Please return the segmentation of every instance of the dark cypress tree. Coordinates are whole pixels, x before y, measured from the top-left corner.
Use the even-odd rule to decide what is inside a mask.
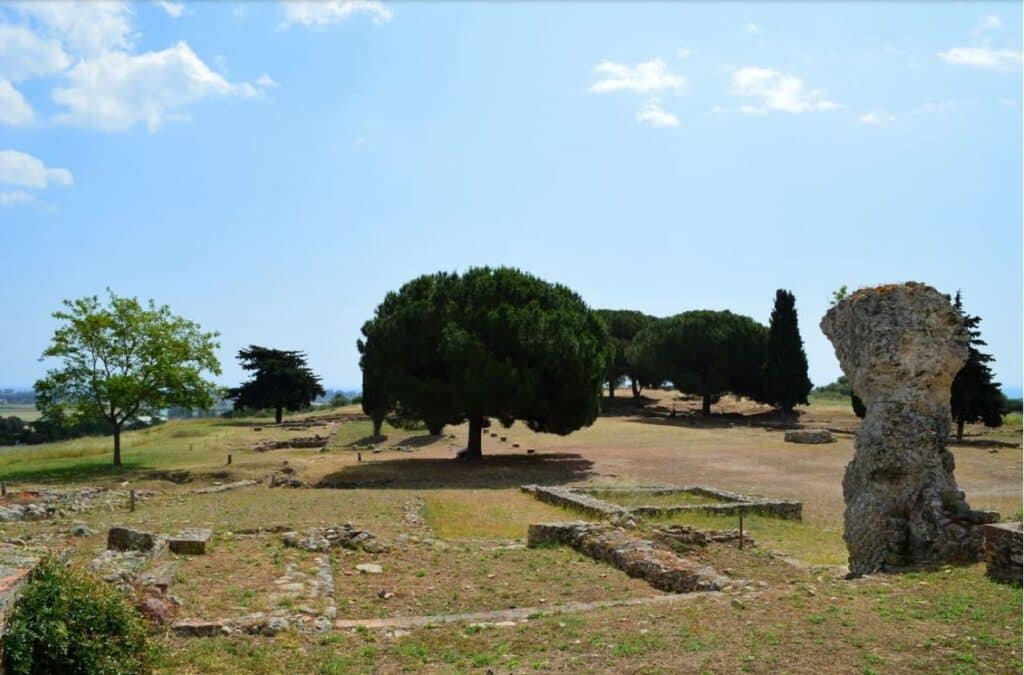
[[[771,315],[767,343],[767,356],[764,368],[764,385],[763,400],[787,414],[792,413],[794,406],[798,404],[807,404],[807,395],[813,387],[807,374],[808,366],[798,325],[794,294],[780,288],[776,293],[775,304]]]
[[[962,440],[965,423],[982,421],[988,427],[997,427],[1002,425],[1002,408],[1004,399],[999,383],[992,381],[993,375],[989,365],[994,359],[991,355],[983,353],[977,348],[987,344],[980,337],[980,317],[966,314],[963,309],[960,291],[955,295],[954,306],[961,315],[970,338],[968,360],[954,380],[951,389],[951,415],[957,426],[957,439]]]

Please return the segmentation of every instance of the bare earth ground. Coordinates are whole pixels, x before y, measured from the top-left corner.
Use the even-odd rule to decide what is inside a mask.
[[[154,665],[161,672],[347,673],[352,672],[656,672],[1019,673],[1021,669],[1021,591],[987,581],[982,564],[843,581],[841,473],[852,454],[852,435],[842,434],[830,445],[784,444],[781,420],[747,402],[722,400],[711,420],[691,414],[696,403],[656,391],[644,413],[617,404],[593,426],[565,437],[534,434],[520,425],[484,437],[485,461],[471,466],[450,459],[465,443],[466,426],[446,428],[443,438],[385,428],[389,439],[371,448],[367,421],[295,432],[266,426],[266,420],[210,420],[175,422],[126,436],[126,471],[109,470],[109,439],[86,439],[26,449],[0,450],[0,476],[13,491],[38,485],[132,487],[160,490],[133,513],[100,509],[52,521],[0,524],[0,539],[70,545],[74,562],[87,563],[104,545],[106,528],[115,522],[166,533],[185,526],[211,526],[216,533],[207,556],[179,558],[173,593],[182,599],[179,617],[214,619],[304,605],[319,613],[328,601],[322,597],[284,597],[273,582],[289,569],[312,574],[316,554],[283,547],[279,535],[234,535],[239,530],[283,524],[296,529],[352,522],[392,545],[384,554],[334,550],[329,555],[339,619],[354,620],[529,608],[529,618],[505,625],[454,624],[401,630],[340,627],[324,633],[290,630],[273,637],[182,638],[156,627]],[[540,503],[517,489],[523,483],[608,485],[699,484],[804,502],[804,523],[749,517],[745,524],[760,546],[740,551],[730,545],[713,545],[692,555],[731,577],[757,582],[750,588],[677,602],[556,613],[564,603],[663,597],[662,592],[566,548],[523,549],[528,523],[579,518],[577,513]],[[994,432],[971,427],[967,444],[955,447],[958,479],[973,508],[993,508],[1008,517],[1021,511],[1021,430],[1017,427]],[[306,483],[337,487],[288,489],[257,486],[209,495],[187,494],[198,487],[243,478],[263,478],[287,462]],[[858,422],[842,403],[807,408],[801,425],[853,431]],[[252,452],[255,442],[332,432],[330,450],[298,449]],[[736,519],[690,515],[667,520],[719,528],[735,528]],[[151,472],[187,468],[194,479],[183,486],[157,478]],[[92,538],[66,538],[67,528],[78,519],[99,530]],[[411,524],[403,518],[411,502],[422,499],[422,523]],[[381,575],[360,574],[354,567],[365,561],[382,565]]]

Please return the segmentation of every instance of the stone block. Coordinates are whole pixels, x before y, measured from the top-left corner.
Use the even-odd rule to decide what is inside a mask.
[[[186,528],[169,539],[168,544],[171,551],[176,554],[199,555],[205,554],[207,545],[212,537],[212,529],[206,528]]]
[[[786,431],[784,435],[785,442],[804,444],[821,444],[830,443],[834,441],[833,435],[828,430],[822,429],[800,429]]]
[[[983,526],[984,540],[984,553],[987,564],[986,575],[999,582],[1022,585],[1022,537],[1024,533],[1022,529],[1022,522],[988,524]]]
[[[122,526],[114,526],[109,529],[108,533],[107,546],[108,550],[123,551],[132,551],[149,552],[154,550],[157,546],[158,536],[152,533],[130,529]]]

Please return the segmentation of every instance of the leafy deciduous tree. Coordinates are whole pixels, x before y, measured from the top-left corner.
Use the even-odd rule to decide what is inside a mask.
[[[113,465],[121,466],[121,432],[126,422],[140,415],[153,413],[168,406],[207,408],[214,403],[215,386],[200,376],[205,370],[218,375],[221,368],[215,354],[217,333],[204,333],[196,323],[174,315],[167,306],[157,307],[152,300],[145,307],[135,298],[118,297],[108,289],[108,302],[104,307],[97,296],[65,301],[63,310],[54,313],[54,318],[61,322],[43,356],[62,360],[60,367],[51,370],[35,384],[37,406],[45,415],[102,418],[110,424],[114,440]]]

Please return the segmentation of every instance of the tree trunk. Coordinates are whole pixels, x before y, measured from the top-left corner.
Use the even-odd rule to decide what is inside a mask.
[[[382,425],[384,420],[384,415],[372,415],[373,433],[373,437],[376,438],[382,437],[381,436]]]
[[[957,428],[956,437],[958,441],[963,441],[963,436],[965,423],[962,418],[957,420]]]
[[[120,443],[121,437],[121,425],[114,425],[113,431],[114,443],[114,451],[113,464],[118,467],[122,466],[121,451]]]
[[[711,412],[711,395],[708,393],[704,393],[702,397],[702,415],[706,416],[710,416]]]
[[[275,424],[281,424],[282,420],[283,412],[283,407],[278,405],[275,409]]]
[[[638,382],[636,378],[631,378],[631,386],[634,399],[639,399],[640,395],[640,389],[638,385]]]
[[[615,396],[615,382],[612,378],[608,380],[609,394],[609,398],[614,400]]]
[[[470,460],[479,460],[482,456],[482,414],[471,414],[469,417],[469,428],[467,448],[459,453],[459,459]]]

